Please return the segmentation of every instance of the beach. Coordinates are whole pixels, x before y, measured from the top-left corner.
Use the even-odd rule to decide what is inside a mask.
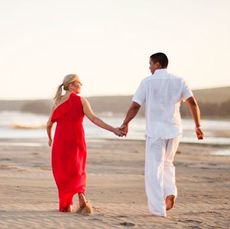
[[[87,139],[88,152],[87,173],[88,178],[87,185],[87,196],[94,208],[94,214],[90,216],[84,216],[73,213],[58,213],[58,205],[57,190],[53,178],[50,164],[51,150],[46,143],[46,139],[0,139],[0,228],[78,228],[176,228],[229,228],[230,222],[230,200],[229,196],[230,184],[230,156],[222,156],[220,152],[230,151],[230,146],[224,146],[180,143],[175,160],[178,195],[174,209],[168,211],[167,218],[153,216],[149,214],[144,188],[144,155],[145,141],[141,140],[109,139]]]

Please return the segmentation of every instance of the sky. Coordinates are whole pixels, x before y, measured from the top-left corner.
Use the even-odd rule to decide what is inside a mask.
[[[43,99],[52,98],[58,85],[62,83],[63,78],[66,74],[75,73],[79,75],[83,83],[82,96],[129,95],[134,93],[141,80],[150,75],[149,66],[149,56],[157,52],[165,52],[169,59],[168,71],[184,78],[192,89],[210,88],[215,87],[230,86],[230,70],[229,66],[230,44],[230,0],[224,0],[83,0],[0,0],[0,99]]]

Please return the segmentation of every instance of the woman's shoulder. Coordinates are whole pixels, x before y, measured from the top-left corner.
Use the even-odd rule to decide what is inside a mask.
[[[70,94],[70,98],[80,100],[78,99],[82,99],[81,98],[80,94],[77,94],[73,92]]]
[[[81,101],[82,104],[84,104],[88,102],[88,100],[84,97],[79,94],[73,93],[71,94],[71,98],[73,98],[75,100]]]
[[[88,100],[84,97],[80,96],[80,99],[83,105],[84,104],[88,102]]]

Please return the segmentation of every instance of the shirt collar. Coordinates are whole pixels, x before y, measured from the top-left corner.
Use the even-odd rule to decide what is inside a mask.
[[[161,68],[163,69],[156,69],[153,75],[155,75],[156,73],[156,75],[164,73],[168,72],[167,71],[167,69],[165,68]]]

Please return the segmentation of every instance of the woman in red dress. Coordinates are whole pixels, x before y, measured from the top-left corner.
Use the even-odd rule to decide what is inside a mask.
[[[85,196],[86,182],[86,164],[87,152],[84,131],[82,123],[85,115],[95,124],[119,136],[125,135],[122,131],[107,124],[100,119],[94,114],[88,101],[78,95],[80,93],[82,84],[78,76],[74,74],[70,74],[65,77],[62,84],[58,88],[55,98],[55,104],[52,110],[47,126],[47,132],[49,139],[49,146],[52,146],[52,168],[55,181],[58,189],[59,199],[59,211],[64,212],[72,212],[73,196],[78,193],[79,199],[79,207],[77,211],[79,213],[92,213],[92,208],[87,200]],[[53,123],[57,123],[53,141],[51,132]],[[64,95],[62,95],[62,87],[66,91]]]

